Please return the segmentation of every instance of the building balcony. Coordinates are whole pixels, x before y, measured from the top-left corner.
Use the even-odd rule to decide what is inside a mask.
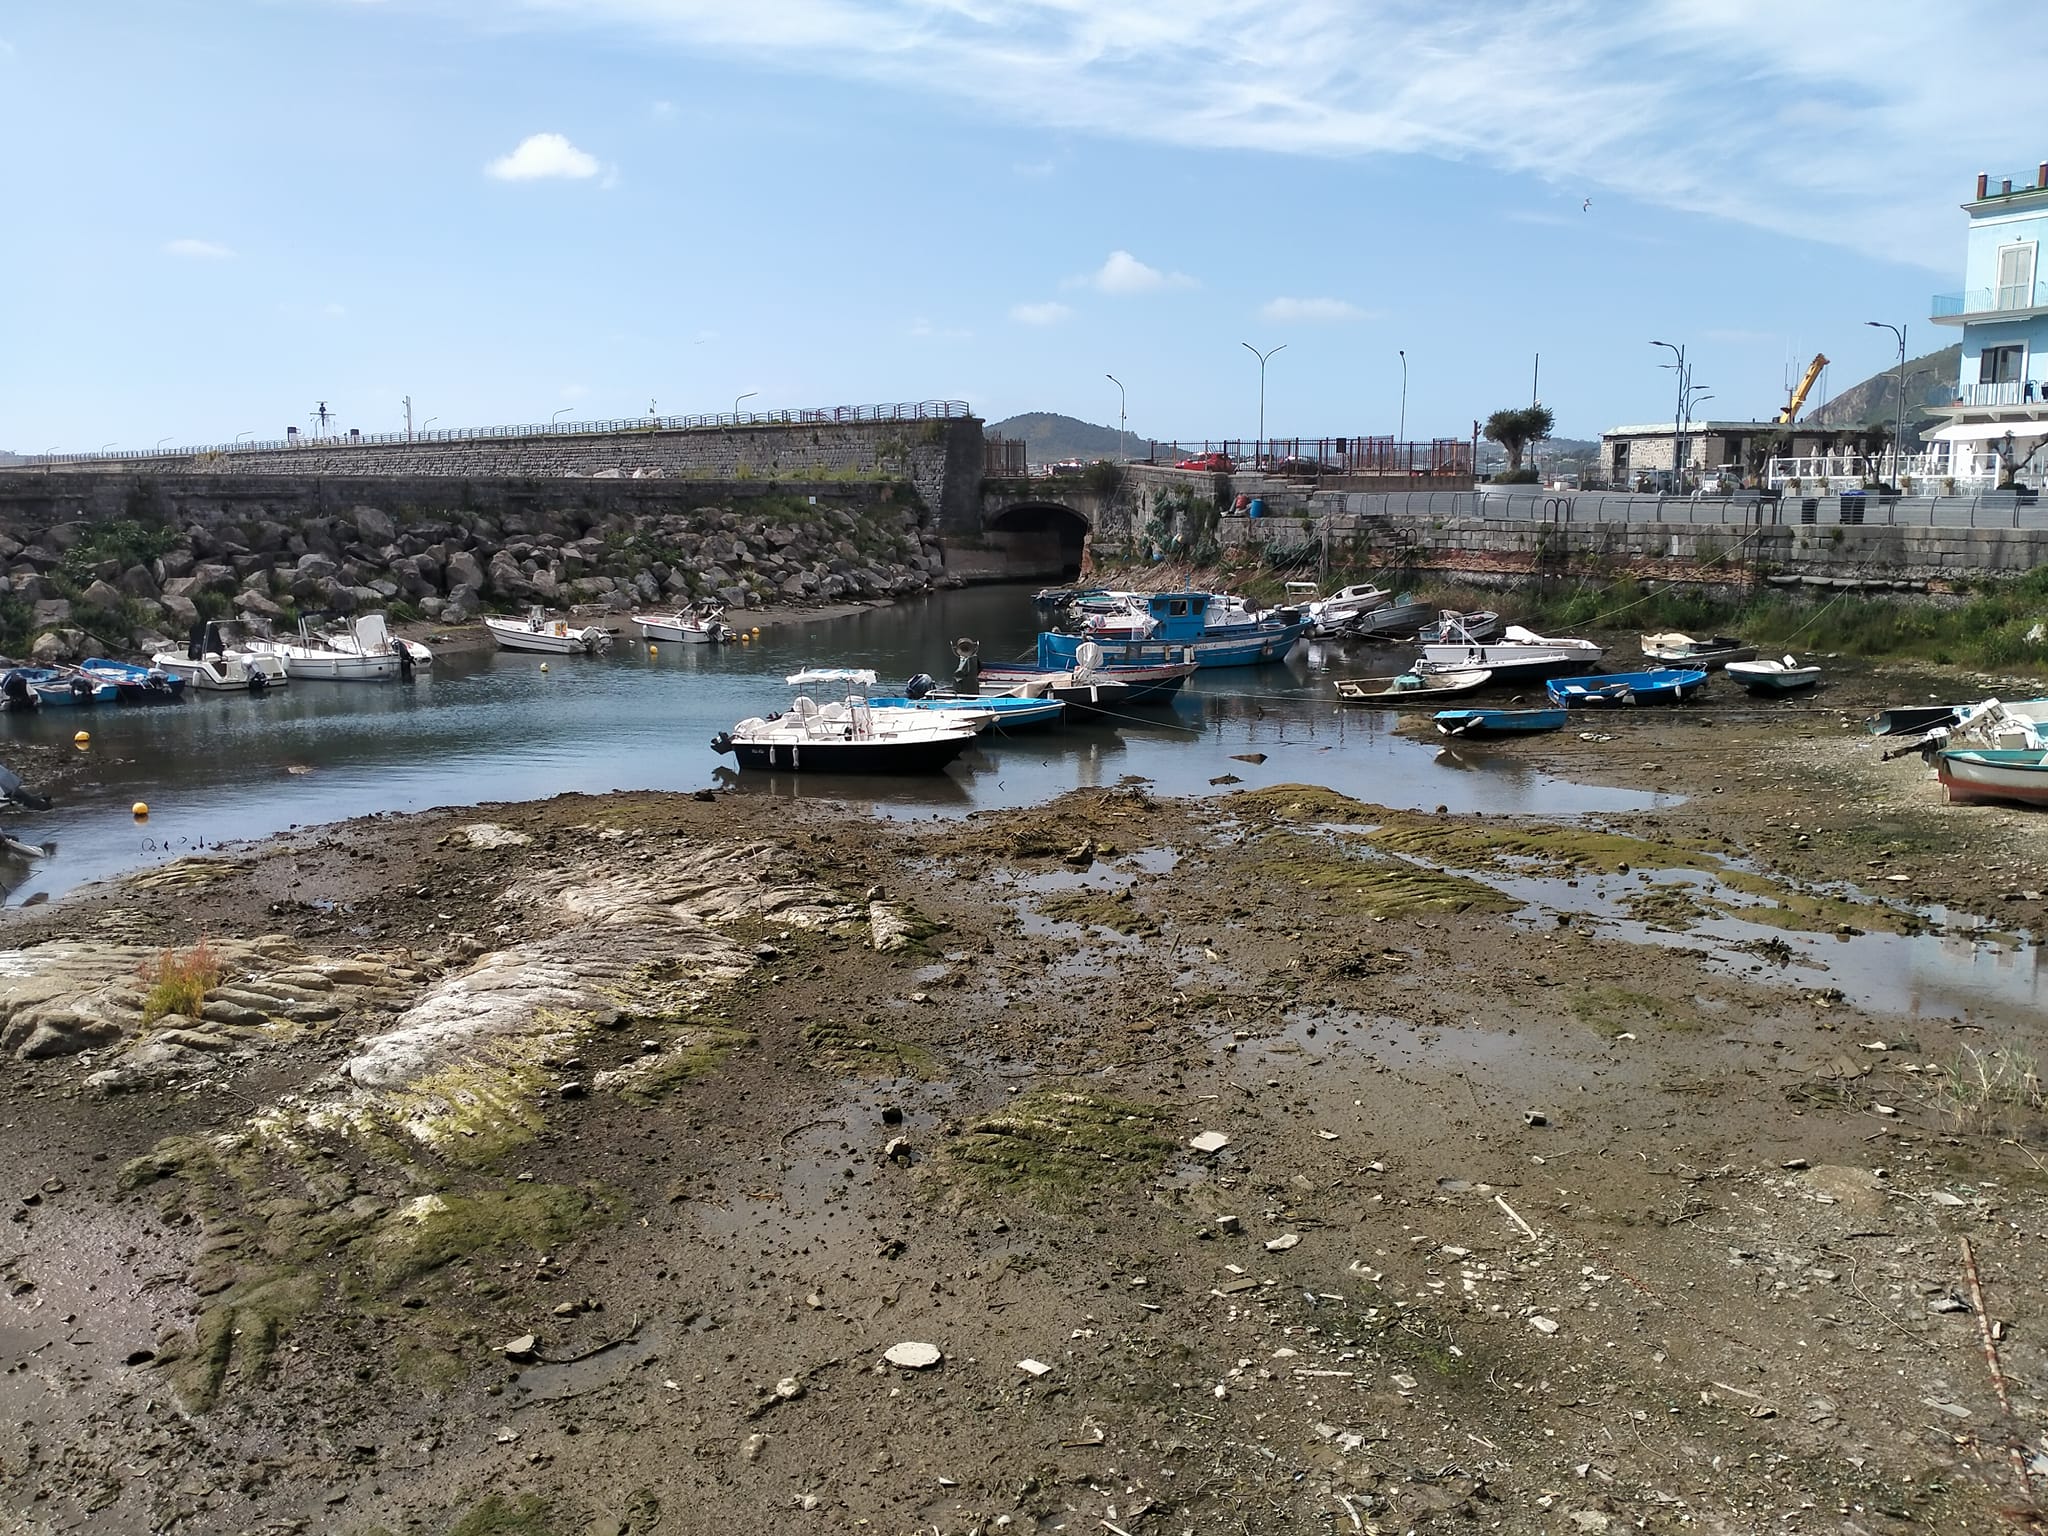
[[[1933,295],[1930,305],[1930,318],[1933,323],[1947,325],[2022,320],[2048,313],[2048,283],[2037,283],[2029,287],[1986,288],[1959,293]]]
[[[2039,405],[2048,395],[2041,384],[2031,380],[1962,385],[1955,398],[1955,404],[1967,408],[1988,408]]]

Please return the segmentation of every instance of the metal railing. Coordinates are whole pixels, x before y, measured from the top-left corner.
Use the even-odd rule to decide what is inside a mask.
[[[24,466],[88,462],[178,459],[212,455],[289,452],[428,444],[460,444],[518,439],[726,429],[740,427],[968,419],[974,413],[967,401],[931,400],[917,402],[599,420],[364,434],[358,431],[319,437],[294,434],[285,438],[185,446],[173,449],[129,450],[23,455],[18,464]]]
[[[1960,293],[1933,295],[1930,301],[1930,316],[1936,319],[2048,307],[2048,283],[2038,282],[2030,285],[2005,285],[1993,288],[1981,288]]]
[[[1354,493],[1346,498],[1346,514],[1404,519],[1486,519],[1566,524],[1669,524],[1760,526],[1796,524],[2048,528],[2048,505],[2027,493],[1989,491],[1971,495],[1919,497],[1850,493],[1825,496],[1770,495],[1749,490],[1724,496],[1586,492],[1560,493],[1533,486],[1465,491]]]
[[[1968,406],[2005,406],[2031,403],[2044,398],[2044,386],[2035,380],[2011,380],[1991,383],[1980,382],[1961,386],[1956,402]]]
[[[1167,467],[1220,454],[1233,472],[1304,476],[1382,474],[1421,476],[1469,476],[1472,472],[1472,450],[1468,439],[1443,439],[1420,442],[1398,442],[1394,438],[1365,435],[1245,440],[1160,441],[1149,444],[1151,463]]]

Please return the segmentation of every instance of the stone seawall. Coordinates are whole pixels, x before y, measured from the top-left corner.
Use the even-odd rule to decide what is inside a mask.
[[[642,476],[713,482],[777,479],[899,481],[913,485],[936,517],[972,527],[983,460],[983,424],[975,417],[925,420],[784,424],[359,445],[325,442],[290,450],[189,455],[84,464],[32,471],[58,480],[77,476],[129,478],[375,478],[505,480]]]
[[[444,623],[531,603],[616,610],[710,600],[732,607],[890,597],[924,590],[944,574],[939,547],[914,487],[830,482],[753,487],[663,479],[555,479],[479,481],[445,477],[69,474],[0,471],[0,649],[45,660],[69,659],[115,645],[139,652],[157,648],[203,616],[285,626],[301,613],[387,609]]]
[[[1920,587],[2019,574],[2048,562],[2048,529],[1860,525],[1635,523],[1554,524],[1527,520],[1283,516],[1222,518],[1218,535],[1227,547],[1312,548],[1327,538],[1333,551],[1355,561],[1476,576],[1559,576],[1580,572],[1719,584],[1775,577],[1825,583]]]

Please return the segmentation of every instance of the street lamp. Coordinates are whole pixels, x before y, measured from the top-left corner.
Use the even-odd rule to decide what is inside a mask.
[[[1405,357],[1405,349],[1400,349],[1397,354],[1400,360],[1402,380],[1401,389],[1399,426],[1397,432],[1397,443],[1405,443],[1405,400],[1408,378],[1408,374]]]
[[[1905,327],[1872,320],[1865,322],[1867,326],[1893,331],[1898,343],[1898,408],[1897,425],[1893,447],[1894,467],[1894,485],[1898,484],[1903,461],[1904,441],[1906,338]]]
[[[747,398],[753,397],[759,394],[759,390],[750,390],[736,397],[733,416],[738,417],[740,404]]]
[[[1242,346],[1257,358],[1260,366],[1259,421],[1258,437],[1260,446],[1264,441],[1265,372],[1268,359],[1279,351],[1285,349],[1286,344],[1282,344],[1262,353],[1248,342],[1240,342]],[[1254,457],[1256,464],[1258,457],[1259,447],[1255,444]]]
[[[237,445],[245,438],[252,437],[255,433],[255,428],[236,434],[234,441]]]
[[[99,452],[104,453],[116,446],[115,440],[102,444]]]
[[[171,440],[169,435],[158,440],[155,446],[155,450],[161,450],[163,444]]]
[[[425,419],[421,424],[419,430],[423,433],[427,427],[431,425],[433,421],[438,420],[438,417],[430,417]]]
[[[1126,402],[1127,398],[1124,385],[1112,374],[1105,374],[1109,381],[1116,384],[1119,390],[1119,424],[1120,454],[1127,463],[1129,459],[1127,435],[1127,417]]]
[[[566,407],[556,410],[551,417],[551,425],[557,424],[563,415],[573,412],[573,407]]]
[[[1683,425],[1687,404],[1687,379],[1684,346],[1653,340],[1650,344],[1674,352],[1675,362],[1671,366],[1677,370],[1677,404],[1674,415],[1672,486],[1674,491],[1680,488],[1680,477],[1683,448]]]

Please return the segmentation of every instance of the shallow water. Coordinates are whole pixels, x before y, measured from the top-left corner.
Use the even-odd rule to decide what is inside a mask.
[[[267,698],[202,694],[177,707],[56,710],[0,718],[0,758],[7,738],[62,745],[82,726],[94,736],[55,810],[12,818],[8,831],[27,842],[58,841],[54,859],[0,871],[15,901],[188,852],[366,814],[623,789],[691,790],[708,786],[870,804],[882,815],[911,816],[1037,803],[1069,790],[1143,778],[1160,794],[1213,794],[1226,774],[1250,787],[1305,779],[1391,806],[1547,814],[1643,809],[1669,798],[1573,784],[1525,766],[1511,746],[1462,752],[1456,763],[1439,762],[1435,744],[1396,735],[1393,713],[1337,706],[1329,679],[1397,669],[1403,652],[1309,646],[1290,663],[1198,673],[1179,704],[987,742],[937,778],[879,779],[739,773],[708,742],[740,718],[784,709],[793,693],[781,679],[805,665],[870,665],[893,686],[919,670],[947,676],[953,636],[978,636],[988,659],[1028,653],[1037,629],[1027,588],[983,586],[776,630],[745,647],[645,646],[623,640],[610,657],[550,657],[491,652],[450,657],[409,685],[297,683]],[[128,814],[138,799],[151,807],[146,824]]]

